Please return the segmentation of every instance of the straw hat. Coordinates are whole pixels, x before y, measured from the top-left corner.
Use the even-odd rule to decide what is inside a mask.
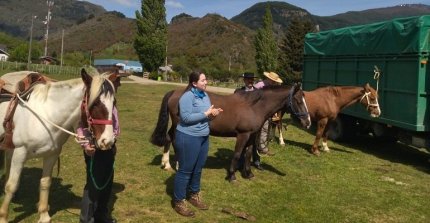
[[[283,83],[282,79],[279,78],[279,75],[274,72],[264,72],[263,74],[268,78],[274,81],[279,83]]]

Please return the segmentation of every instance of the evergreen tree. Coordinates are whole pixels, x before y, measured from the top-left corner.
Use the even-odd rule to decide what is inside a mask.
[[[293,82],[297,81],[301,79],[301,74],[303,70],[303,58],[304,40],[306,33],[313,31],[314,24],[308,20],[304,20],[298,17],[293,17],[288,26],[284,37],[281,42],[280,51],[279,64],[281,68],[281,75],[285,78],[287,83]]]
[[[267,4],[265,14],[263,18],[263,27],[258,30],[255,39],[254,44],[256,52],[255,61],[256,59],[257,70],[261,75],[264,71],[276,71],[277,69],[278,51],[276,41],[274,36],[272,26],[273,28],[273,21],[270,6],[271,5]]]
[[[163,64],[166,56],[167,30],[166,14],[164,5],[166,0],[142,0],[141,7],[141,13],[136,11],[137,34],[134,41],[134,47],[137,54],[138,54],[139,60],[142,64],[145,70],[152,72],[157,70],[159,66]]]

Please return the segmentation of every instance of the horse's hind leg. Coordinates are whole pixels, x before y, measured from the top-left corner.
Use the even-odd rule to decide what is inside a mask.
[[[175,135],[176,125],[172,125],[167,134],[166,143],[164,146],[163,154],[161,162],[161,167],[165,170],[172,170],[172,168],[170,164],[170,147],[174,139]]]
[[[38,223],[47,223],[51,222],[51,219],[48,212],[49,210],[48,199],[49,201],[49,192],[52,181],[52,174],[53,168],[58,157],[58,154],[57,156],[45,157],[43,161],[43,170],[42,177],[40,181],[40,185],[38,209],[39,215],[40,217]]]
[[[283,132],[282,128],[283,124],[282,123],[282,118],[277,125],[277,127],[279,131],[279,142],[281,146],[284,146],[285,144],[283,136]]]
[[[13,163],[11,162],[9,173],[5,186],[5,194],[3,202],[0,208],[0,223],[4,223],[7,222],[8,216],[8,208],[11,201],[18,187],[19,183],[20,177],[24,163],[26,159],[26,155],[25,153],[21,153],[22,149],[22,147],[20,151],[19,148],[15,148],[16,157],[14,157]]]
[[[242,172],[243,177],[250,179],[254,177],[254,174],[252,173],[251,166],[251,159],[253,151],[253,147],[252,145],[245,148],[245,160]]]
[[[172,168],[170,164],[169,158],[170,154],[170,144],[172,143],[168,142],[164,147],[161,163],[161,167],[165,170],[171,170]]]

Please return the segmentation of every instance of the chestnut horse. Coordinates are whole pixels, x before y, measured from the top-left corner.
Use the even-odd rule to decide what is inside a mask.
[[[307,109],[303,92],[301,88],[301,84],[297,84],[291,87],[281,86],[271,86],[263,89],[250,92],[242,92],[230,95],[220,95],[208,92],[212,104],[216,107],[225,110],[210,122],[210,133],[212,136],[229,137],[236,137],[236,142],[234,154],[228,172],[227,179],[231,181],[236,180],[235,173],[237,164],[243,149],[253,145],[256,135],[265,121],[277,111],[284,107],[288,107],[288,112],[299,117],[303,126],[309,128],[311,121]],[[169,151],[170,145],[175,139],[175,133],[177,124],[179,120],[178,111],[178,103],[179,99],[184,92],[184,89],[178,89],[167,93],[163,99],[160,110],[157,125],[151,137],[151,143],[158,146],[164,146],[164,151],[162,161],[165,169],[171,169],[169,161]],[[248,178],[253,177],[250,166],[251,149],[246,149],[246,159],[243,171],[243,175]],[[169,113],[172,120],[172,124],[168,132]]]
[[[311,152],[316,155],[320,154],[318,147],[319,142],[322,136],[322,151],[329,151],[329,147],[327,145],[328,130],[327,125],[331,125],[341,110],[353,104],[358,102],[362,104],[370,114],[373,117],[378,117],[382,113],[378,101],[378,92],[367,83],[363,87],[355,86],[330,86],[318,88],[312,91],[305,91],[306,103],[307,103],[311,119],[317,123],[317,129],[315,141],[313,143]]]
[[[69,130],[75,129],[80,121],[88,125],[93,137],[86,140],[93,140],[98,149],[106,150],[111,148],[115,140],[112,125],[112,111],[114,103],[115,91],[112,82],[102,75],[89,76],[82,68],[81,78],[70,80],[35,85],[27,101],[20,101],[16,108],[13,120],[14,128],[12,141],[16,148],[6,151],[6,173],[8,177],[5,187],[4,199],[0,209],[0,223],[8,222],[8,207],[14,194],[18,187],[20,177],[25,161],[32,158],[43,158],[43,170],[39,185],[39,195],[38,210],[40,217],[38,222],[52,222],[48,212],[49,208],[48,201],[53,167],[59,156],[63,145],[70,135],[78,136]],[[4,117],[9,103],[5,102],[0,104],[0,116]],[[0,126],[0,135],[4,135],[4,128]],[[37,186],[36,181],[33,186]]]

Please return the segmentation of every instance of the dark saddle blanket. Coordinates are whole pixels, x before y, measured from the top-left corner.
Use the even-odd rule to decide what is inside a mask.
[[[48,82],[53,80],[39,73],[35,72],[25,71],[27,72],[18,72],[6,74],[0,78],[0,102],[10,101],[9,105],[4,118],[3,125],[5,132],[1,139],[1,144],[0,149],[4,150],[16,148],[15,147],[12,140],[13,134],[14,125],[13,120],[14,115],[18,102],[18,95],[22,98],[30,94],[33,88],[37,84],[44,84]]]

